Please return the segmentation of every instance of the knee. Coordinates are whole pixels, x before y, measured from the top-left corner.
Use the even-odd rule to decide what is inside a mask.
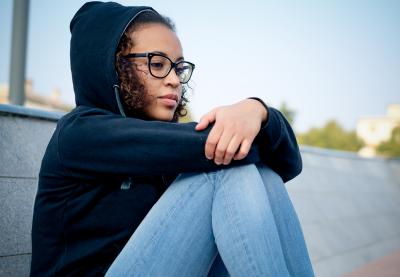
[[[224,174],[228,174],[241,175],[245,176],[247,175],[256,174],[257,170],[257,168],[255,164],[246,164],[248,165],[243,165],[226,168],[219,170]]]
[[[268,166],[264,164],[260,163],[256,165],[258,171],[262,178],[265,183],[282,183],[283,185],[283,181],[281,177],[273,170]]]
[[[260,173],[259,172],[255,164],[247,164],[249,165],[244,165],[227,168],[222,169],[218,171],[218,175],[219,179],[222,182],[218,182],[221,184],[226,183],[230,184],[245,180],[246,181],[257,181],[261,179]]]

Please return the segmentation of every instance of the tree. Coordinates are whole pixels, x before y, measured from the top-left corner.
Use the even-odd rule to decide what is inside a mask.
[[[284,116],[288,122],[292,125],[295,119],[296,112],[288,107],[286,103],[287,102],[282,102],[280,106],[279,110]]]
[[[298,140],[300,144],[319,147],[324,148],[341,150],[348,151],[353,151],[355,152],[362,148],[364,144],[362,140],[357,137],[355,131],[347,131],[342,128],[335,120],[330,120],[321,128],[312,128],[307,132],[303,134],[298,134]]]
[[[392,130],[391,137],[389,141],[381,143],[377,148],[377,153],[388,157],[400,157],[400,125]]]

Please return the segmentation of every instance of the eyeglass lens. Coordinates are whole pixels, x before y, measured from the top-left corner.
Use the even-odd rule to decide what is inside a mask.
[[[166,77],[169,73],[172,67],[173,66],[171,61],[167,58],[163,56],[156,55],[151,57],[149,64],[150,73],[156,77],[162,78]],[[188,82],[191,76],[193,70],[192,65],[186,62],[178,62],[175,67],[175,71],[180,80],[181,83],[185,83]]]

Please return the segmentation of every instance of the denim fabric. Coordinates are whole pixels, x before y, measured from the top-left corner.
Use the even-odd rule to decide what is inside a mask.
[[[153,207],[139,226],[109,269],[106,276],[244,276],[269,276],[273,277],[286,276],[314,276],[311,264],[299,222],[281,178],[267,166],[253,164],[203,173],[184,173],[179,175]]]

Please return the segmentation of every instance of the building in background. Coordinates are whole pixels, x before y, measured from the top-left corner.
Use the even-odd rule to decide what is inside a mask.
[[[400,126],[400,104],[391,104],[387,106],[387,111],[386,115],[380,116],[375,116],[363,117],[358,120],[356,132],[358,137],[364,140],[365,146],[359,152],[360,155],[367,157],[371,157],[376,155],[376,149],[379,144],[386,141],[390,140],[392,131],[395,127]]]
[[[73,107],[61,101],[61,93],[58,89],[54,89],[49,96],[45,96],[36,92],[33,87],[33,81],[29,80],[25,80],[25,89],[26,95],[25,102],[24,106],[34,108],[46,110],[51,111],[61,111],[66,112],[70,111]],[[8,84],[0,84],[0,104],[9,104],[9,99],[8,97],[9,93],[9,88]]]

